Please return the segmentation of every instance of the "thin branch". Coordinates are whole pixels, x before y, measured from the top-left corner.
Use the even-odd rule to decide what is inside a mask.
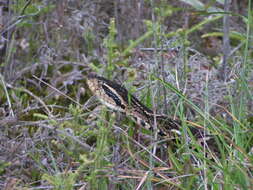
[[[229,31],[229,15],[227,14],[225,14],[223,18],[223,34],[224,32],[223,39],[223,58],[222,67],[220,72],[220,76],[223,81],[226,81],[227,79],[227,71],[226,73],[227,64],[230,52],[230,48]],[[230,0],[225,0],[224,5],[224,12],[229,12]]]
[[[10,111],[10,115],[13,117],[14,117],[14,113],[12,107],[10,99],[7,88],[6,89],[6,85],[2,75],[0,74],[1,81],[3,85],[4,90],[6,95],[7,101]]]

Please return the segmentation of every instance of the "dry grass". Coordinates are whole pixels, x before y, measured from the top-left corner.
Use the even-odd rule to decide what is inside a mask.
[[[238,26],[231,29],[239,32],[239,40],[231,37],[232,51],[227,72],[228,81],[223,81],[219,78],[221,40],[219,36],[212,36],[211,41],[200,42],[202,34],[212,34],[210,28],[219,28],[218,18],[208,20],[206,15],[190,15],[192,7],[181,2],[173,2],[174,9],[164,1],[157,3],[151,1],[142,5],[137,11],[121,2],[114,4],[111,0],[88,2],[63,0],[58,2],[42,1],[37,2],[29,1],[11,2],[7,4],[0,2],[0,31],[4,41],[0,40],[1,79],[0,84],[0,189],[137,189],[249,189],[253,185],[252,176],[253,161],[252,152],[252,120],[253,102],[252,67],[250,62],[252,50],[246,27],[252,26],[252,19],[243,12],[235,12],[245,16],[248,22],[240,24],[239,18],[231,18],[232,26]],[[182,127],[183,137],[171,144],[169,139],[161,139],[149,131],[141,129],[125,115],[113,112],[104,107],[93,97],[85,82],[85,76],[92,71],[121,83],[140,99],[147,106],[172,117],[176,116],[184,121]],[[200,146],[189,133],[186,120],[190,120],[193,125],[202,127],[215,138],[219,155],[214,154],[207,146]],[[215,52],[206,51],[211,46],[217,48]],[[135,39],[129,46],[126,38]],[[236,5],[232,5],[231,10],[236,11]],[[238,7],[248,5],[241,3]],[[149,20],[145,26],[144,19]],[[114,12],[117,6],[119,13]]]

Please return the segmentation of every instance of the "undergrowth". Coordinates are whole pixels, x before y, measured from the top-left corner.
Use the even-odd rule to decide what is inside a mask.
[[[37,30],[30,24],[46,18],[48,13],[56,8],[51,2],[45,6],[39,2],[23,1],[17,6],[12,5],[9,9],[18,14],[27,15],[16,27],[9,40],[1,70],[10,71],[1,74],[0,89],[0,126],[1,132],[0,141],[2,149],[9,152],[0,151],[0,156],[4,158],[0,163],[0,174],[4,180],[1,186],[8,190],[5,184],[12,185],[9,189],[97,189],[101,190],[118,189],[126,190],[131,189],[182,189],[186,190],[195,189],[251,189],[253,185],[252,169],[253,165],[252,100],[252,48],[250,43],[252,39],[252,18],[251,1],[248,2],[248,17],[225,12],[211,3],[205,6],[198,1],[186,2],[191,5],[188,11],[194,9],[195,14],[202,18],[190,27],[167,32],[164,23],[179,12],[182,8],[175,8],[164,1],[157,3],[151,0],[147,2],[152,9],[150,19],[145,20],[146,33],[121,47],[117,40],[116,20],[112,17],[108,23],[108,33],[100,47],[103,51],[103,56],[96,52],[96,38],[89,27],[86,33],[80,35],[87,44],[87,55],[75,53],[79,41],[72,42],[73,50],[67,51],[65,43],[68,39],[59,40],[61,27],[49,34],[40,25]],[[109,79],[121,80],[122,84],[148,107],[153,110],[178,118],[182,121],[181,136],[175,140],[160,138],[156,132],[141,128],[128,117],[121,113],[115,112],[103,106],[93,98],[85,83],[85,76],[90,72],[94,72]],[[212,91],[218,83],[212,86],[212,82],[217,79],[210,73],[221,65],[220,54],[212,59],[215,65],[201,65],[208,58],[192,48],[191,36],[209,25],[215,25],[225,14],[241,17],[246,27],[246,33],[231,31],[230,38],[239,48],[230,56],[229,65],[234,71],[230,81],[220,81],[227,95],[219,94],[220,101],[212,102]],[[46,32],[45,42],[54,34],[58,36],[45,46],[39,47],[38,36],[34,34],[28,37],[27,41],[34,41],[29,50],[20,50],[16,36],[23,30],[27,32],[32,28],[42,36]],[[204,141],[201,145],[188,128],[200,128],[205,131],[206,136],[212,136],[214,148]],[[16,70],[12,76],[11,60],[18,56],[22,57],[22,61],[30,60],[32,66],[25,67],[21,74]],[[191,82],[187,81],[203,71],[205,73],[202,87],[194,91],[202,95],[193,97]],[[222,32],[205,31],[199,38],[222,37]],[[190,59],[195,56],[203,58],[192,63]],[[200,71],[193,66],[197,63],[201,64]],[[176,62],[165,62],[177,56]],[[27,51],[32,60],[22,54]],[[57,48],[63,48],[62,53],[56,52]],[[146,51],[144,46],[153,47]],[[36,49],[41,49],[42,53],[36,52]],[[11,163],[17,158],[18,162]]]

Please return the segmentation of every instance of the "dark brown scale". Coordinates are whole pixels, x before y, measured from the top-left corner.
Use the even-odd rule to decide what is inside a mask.
[[[118,96],[113,93],[107,86],[103,85],[102,86],[102,87],[107,95],[113,99],[116,105],[122,108],[123,109],[125,109],[125,107],[122,103],[120,99],[119,100]]]

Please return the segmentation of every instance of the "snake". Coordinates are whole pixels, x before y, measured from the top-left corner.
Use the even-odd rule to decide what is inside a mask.
[[[97,96],[100,101],[109,108],[113,110],[118,111],[130,116],[138,125],[152,131],[157,130],[159,135],[164,136],[170,136],[181,135],[181,122],[179,119],[175,119],[171,118],[166,115],[162,114],[158,114],[153,111],[143,104],[133,95],[125,88],[121,85],[113,81],[107,79],[94,73],[92,73],[87,76],[87,84],[92,93]],[[193,135],[197,136],[197,138],[203,137],[203,131],[198,130],[200,129],[191,128],[190,132],[191,131]]]

